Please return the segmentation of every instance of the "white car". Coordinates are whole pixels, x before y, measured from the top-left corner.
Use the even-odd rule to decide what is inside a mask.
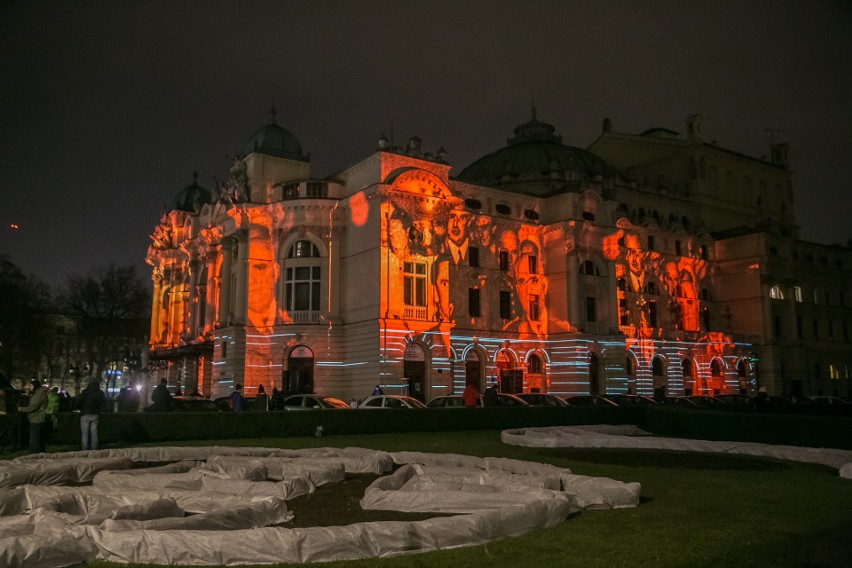
[[[360,409],[395,408],[404,408],[421,409],[426,407],[422,402],[412,397],[400,395],[380,395],[376,396],[371,396],[363,400],[357,407]]]
[[[302,394],[298,395],[292,395],[284,399],[284,410],[334,409],[345,409],[350,407],[347,403],[339,399],[328,396],[313,394]]]

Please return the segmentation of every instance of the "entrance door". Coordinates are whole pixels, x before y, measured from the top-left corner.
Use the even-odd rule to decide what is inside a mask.
[[[426,372],[425,353],[421,346],[415,343],[410,343],[406,348],[404,355],[403,366],[403,376],[408,382],[408,395],[426,403]]]
[[[472,350],[467,353],[465,364],[465,372],[466,384],[472,384],[479,392],[483,392],[482,383],[482,363],[479,354]]]
[[[601,394],[601,384],[600,371],[601,367],[600,363],[600,359],[598,355],[592,352],[589,364],[589,382],[590,394],[595,395]]]
[[[294,394],[308,394],[313,393],[314,389],[313,373],[314,363],[314,359],[312,351],[308,348],[304,346],[299,346],[292,350],[288,359],[287,371],[284,377],[283,385],[284,395],[286,396]]]

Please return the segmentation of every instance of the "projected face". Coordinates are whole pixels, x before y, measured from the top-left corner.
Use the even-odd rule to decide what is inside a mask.
[[[447,232],[449,240],[457,245],[461,245],[467,238],[467,228],[469,220],[469,214],[462,210],[457,210],[450,211],[448,222]]]

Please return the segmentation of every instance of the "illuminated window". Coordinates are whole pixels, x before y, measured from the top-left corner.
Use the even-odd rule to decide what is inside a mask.
[[[793,287],[794,297],[796,302],[799,303],[803,302],[802,290],[800,286],[795,286]]]
[[[586,313],[586,322],[597,322],[596,313],[596,299],[593,297],[586,297],[585,301]]]
[[[468,251],[468,255],[469,265],[472,267],[479,267],[479,247],[469,247]]]
[[[477,288],[470,288],[468,296],[469,303],[468,308],[468,312],[471,317],[480,317],[480,290]]]
[[[293,244],[288,251],[288,258],[315,258],[320,256],[318,248],[311,241],[305,240],[300,240]]]
[[[403,299],[405,306],[420,307],[426,307],[426,263],[418,262],[404,262],[404,268],[403,272],[404,278]]]
[[[539,301],[539,296],[531,294],[529,297],[529,318],[534,321],[538,320],[540,316]]]
[[[509,253],[505,250],[500,250],[499,253],[499,267],[501,271],[509,271]]]
[[[829,378],[835,380],[839,380],[840,376],[837,366],[833,364],[829,364]]]
[[[320,307],[321,268],[317,266],[303,266],[299,267],[287,267],[286,272],[286,289],[285,306],[288,311],[318,311]]]
[[[505,320],[511,319],[511,293],[507,291],[500,291],[499,296],[499,305],[500,317]]]
[[[769,294],[771,299],[782,300],[784,299],[783,293],[779,285],[775,285],[770,288]]]

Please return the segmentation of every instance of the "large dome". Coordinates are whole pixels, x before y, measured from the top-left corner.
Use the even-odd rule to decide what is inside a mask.
[[[203,205],[211,202],[211,196],[210,192],[197,184],[197,173],[193,172],[193,183],[187,186],[182,190],[173,198],[168,207],[169,211],[182,211],[198,213]]]
[[[302,154],[302,148],[297,138],[290,132],[277,124],[273,113],[271,121],[253,134],[244,144],[242,152],[244,156],[254,152],[299,161],[309,161],[309,157]]]
[[[459,181],[540,196],[548,196],[575,190],[581,182],[617,176],[617,171],[599,157],[583,149],[564,145],[561,136],[555,134],[555,128],[551,125],[537,120],[534,107],[531,120],[515,128],[513,138],[509,139],[507,146],[473,162],[457,176]]]

